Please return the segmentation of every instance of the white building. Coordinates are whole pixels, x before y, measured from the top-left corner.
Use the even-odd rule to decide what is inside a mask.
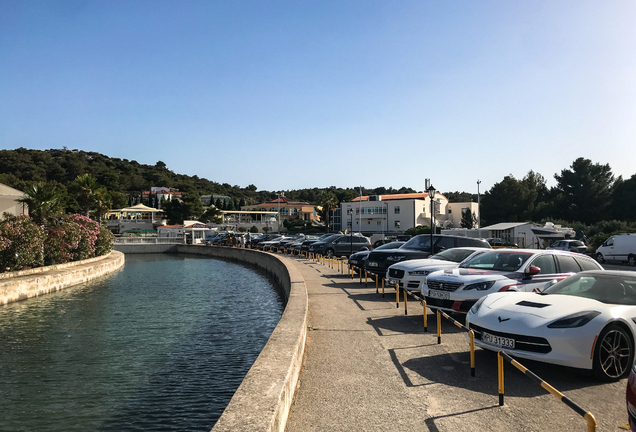
[[[204,243],[209,234],[216,231],[216,228],[211,224],[207,224],[197,221],[184,221],[184,225],[171,225],[161,226],[157,228],[157,238],[166,238],[179,239],[185,243],[194,244],[200,244]]]
[[[434,215],[431,219],[431,201],[427,193],[412,193],[410,194],[381,195],[357,197],[353,201],[341,203],[340,208],[340,230],[344,231],[348,229],[354,232],[360,232],[365,235],[370,236],[374,234],[397,235],[411,228],[422,225],[446,228],[460,228],[463,211],[469,211],[476,214],[477,210],[477,203],[449,203],[447,198],[441,193],[436,193],[433,203],[433,211]]]
[[[24,204],[19,203],[16,201],[24,195],[24,193],[16,189],[10,187],[0,183],[0,221],[2,218],[2,214],[6,212],[16,216],[23,214],[28,214],[28,207]]]

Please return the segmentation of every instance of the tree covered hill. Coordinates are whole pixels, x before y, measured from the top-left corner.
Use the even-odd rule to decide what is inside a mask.
[[[169,187],[177,189],[192,197],[213,194],[230,196],[237,207],[239,203],[249,205],[276,199],[276,192],[258,191],[256,184],[245,187],[216,182],[203,178],[175,173],[168,168],[165,162],[159,161],[154,165],[141,164],[134,160],[112,158],[99,153],[65,149],[33,150],[19,148],[15,150],[0,150],[0,183],[22,190],[34,182],[56,182],[67,195],[69,211],[75,207],[71,188],[74,180],[80,175],[91,174],[99,184],[107,189],[115,208],[131,204],[133,199],[138,199],[142,191],[148,191],[153,186]],[[331,187],[327,188],[316,188],[285,191],[285,197],[318,205],[333,195],[338,202],[350,200],[359,195],[359,189]],[[398,189],[380,187],[375,189],[362,189],[363,194],[382,194],[411,193],[417,191],[404,187]]]

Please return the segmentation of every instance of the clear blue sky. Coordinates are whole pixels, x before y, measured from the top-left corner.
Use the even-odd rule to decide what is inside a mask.
[[[410,187],[422,191],[427,177],[438,190],[475,192],[480,178],[482,193],[509,173],[520,179],[531,169],[541,174],[553,185],[553,176],[581,156],[611,166],[615,174],[628,178],[636,172],[636,3],[632,0],[600,1],[262,1],[97,1],[1,0],[0,5],[0,149],[43,149],[69,147],[150,164],[162,160],[175,172],[245,187],[250,184],[269,191],[317,187]]]

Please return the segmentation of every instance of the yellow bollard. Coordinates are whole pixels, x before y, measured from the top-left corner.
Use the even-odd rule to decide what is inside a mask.
[[[378,280],[378,276],[376,273],[376,278],[375,282],[376,288],[376,295],[379,291],[379,285]]]
[[[438,340],[438,344],[441,344],[441,315],[439,310],[438,308],[436,312],[437,314],[437,330]]]
[[[504,368],[503,358],[500,351],[497,355],[498,357],[498,379],[499,401],[499,406],[503,406],[504,404],[504,373],[503,366]]]
[[[382,295],[383,299],[385,295],[385,280],[386,279],[382,278]]]
[[[399,308],[399,293],[400,289],[399,287],[399,283],[396,282],[395,284],[396,294],[396,308]]]
[[[365,270],[365,287],[369,286],[368,285],[368,274]]]
[[[422,300],[423,310],[423,311],[424,331],[427,332],[427,308],[426,301],[424,300]]]
[[[408,315],[407,308],[407,294],[408,294],[406,289],[403,290],[404,294],[404,309],[405,315]]]
[[[475,378],[475,349],[474,336],[474,332],[473,330],[469,330],[470,342],[470,351],[471,371],[471,376]]]

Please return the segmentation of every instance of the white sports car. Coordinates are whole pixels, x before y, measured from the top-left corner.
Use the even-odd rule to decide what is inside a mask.
[[[529,359],[578,368],[591,369],[598,378],[611,381],[627,376],[633,363],[636,328],[636,272],[620,271],[585,271],[560,281],[540,293],[494,293],[482,298],[473,305],[466,317],[467,326],[475,332],[475,342],[477,346],[494,351],[504,350],[515,357]]]

